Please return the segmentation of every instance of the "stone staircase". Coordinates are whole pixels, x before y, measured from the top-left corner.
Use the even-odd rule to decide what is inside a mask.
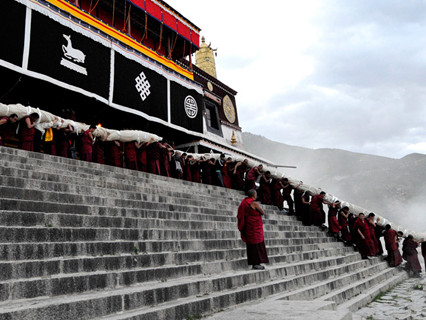
[[[405,274],[390,268],[381,259],[361,260],[358,253],[329,237],[315,227],[305,227],[293,217],[284,215],[271,206],[265,206],[266,217],[264,221],[265,237],[270,263],[265,271],[253,271],[247,266],[245,247],[236,228],[236,210],[243,196],[240,192],[213,186],[208,186],[112,167],[8,148],[0,146],[0,319],[53,319],[57,320],[80,319],[193,319],[264,298],[277,297],[281,300],[306,300],[327,301],[333,311],[343,305],[346,310],[354,310],[372,300],[365,293],[385,290],[404,279]]]

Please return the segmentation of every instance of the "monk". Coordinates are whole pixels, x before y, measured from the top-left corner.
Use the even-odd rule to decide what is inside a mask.
[[[93,125],[90,125],[89,129],[84,132],[82,138],[81,137],[81,142],[80,159],[84,161],[91,162],[92,162],[92,156],[93,146],[94,140],[93,133],[96,129],[96,125],[92,124]]]
[[[302,182],[301,182],[295,186],[292,186],[288,180],[288,178],[283,178],[282,181],[283,186],[282,191],[283,197],[283,201],[287,202],[288,206],[289,206],[289,210],[288,214],[290,215],[294,215],[295,214],[294,209],[294,203],[291,195],[293,190],[293,189],[297,188],[296,189],[302,185]]]
[[[402,259],[397,243],[398,236],[395,230],[391,229],[391,225],[387,224],[385,227],[384,236],[385,245],[388,255],[388,259],[387,257],[388,262],[391,267],[396,267],[402,263]]]
[[[361,255],[363,259],[371,259],[376,254],[374,250],[374,245],[371,239],[370,233],[370,229],[367,222],[365,221],[365,217],[363,213],[359,213],[358,217],[354,224],[354,229],[356,237],[357,246]]]
[[[137,161],[137,147],[138,143],[136,141],[133,141],[129,142],[125,142],[124,145],[124,153],[125,167],[128,169],[134,170],[138,170]]]
[[[148,168],[147,149],[148,147],[154,140],[152,137],[149,141],[137,144],[136,147],[138,150],[138,170],[144,172],[148,172]]]
[[[421,244],[421,250],[422,254],[425,264],[426,267],[426,243],[424,240]]]
[[[212,183],[212,170],[214,167],[214,159],[208,159],[204,157],[203,157],[200,159],[200,163],[202,175],[202,183],[205,184],[211,185]]]
[[[310,211],[310,196],[306,191],[302,194],[301,199],[301,218],[304,226],[309,226],[313,223],[312,222]]]
[[[171,177],[171,171],[170,166],[171,156],[173,149],[166,141],[163,141],[161,150],[160,151],[160,162],[161,174],[164,176]]]
[[[229,156],[225,161],[221,171],[222,175],[223,182],[225,187],[231,189],[232,187],[232,183],[230,174],[229,170],[231,163],[232,165],[232,160]]]
[[[219,158],[215,160],[215,169],[217,180],[217,185],[220,186],[225,187],[223,179],[222,172],[223,167],[225,164],[225,155],[223,154],[221,154]]]
[[[272,182],[272,188],[273,204],[278,207],[280,211],[283,210],[283,199],[282,195],[281,190],[283,186],[281,179],[273,179]]]
[[[255,190],[256,188],[255,182],[261,173],[262,168],[263,170],[263,166],[261,163],[260,165],[253,167],[247,172],[245,183],[245,190],[247,191],[251,189]]]
[[[190,167],[191,173],[192,181],[197,183],[201,183],[200,172],[201,167],[200,166],[200,161],[198,160],[193,159],[190,163]]]
[[[11,114],[10,116],[0,117],[0,146],[3,146],[5,141],[8,141],[9,139],[12,135],[12,130],[13,124],[14,124],[18,121],[18,117],[17,114]]]
[[[310,211],[312,222],[315,226],[322,226],[325,222],[325,213],[323,210],[323,204],[333,205],[332,203],[324,199],[326,194],[324,191],[321,191],[320,194],[313,197],[310,204]]]
[[[243,200],[238,208],[238,213],[237,217],[238,221],[238,228],[241,234],[241,238],[246,244],[248,265],[252,265],[252,268],[256,270],[263,270],[266,268],[260,264],[269,262],[264,241],[264,235],[262,217],[264,212],[257,201],[256,203],[257,194],[255,190],[252,189],[247,192],[248,196]]]
[[[194,159],[192,155],[188,155],[184,154],[182,155],[182,159],[184,162],[184,168],[183,166],[184,174],[184,180],[188,181],[192,181],[192,177],[191,166],[190,164]]]
[[[410,277],[413,277],[420,278],[421,266],[418,259],[418,251],[417,253],[418,242],[414,239],[412,235],[408,235],[406,239],[404,240],[402,249],[403,251],[403,259],[407,261],[406,268],[408,272]]]
[[[259,192],[260,198],[262,204],[271,205],[272,203],[272,195],[271,182],[272,180],[270,171],[265,172],[267,173],[262,174],[262,175],[259,182],[260,182]]]
[[[34,151],[34,145],[35,129],[34,127],[39,119],[39,115],[37,113],[33,113],[30,115],[25,117],[21,120],[20,127],[20,148],[24,150],[30,151]]]
[[[365,218],[366,221],[369,228],[369,235],[371,242],[373,245],[373,249],[374,255],[379,255],[379,242],[376,236],[376,224],[374,221],[375,214],[374,213],[370,213],[367,218]]]
[[[107,156],[107,163],[112,166],[121,167],[122,165],[121,149],[121,145],[119,141],[118,140],[114,140],[110,142],[109,141],[109,146]]]
[[[351,244],[352,240],[351,234],[348,227],[349,208],[346,206],[339,210],[338,217],[338,222],[341,228],[341,237],[344,242],[348,244]]]
[[[244,190],[244,176],[247,170],[248,166],[248,160],[246,159],[243,161],[237,162],[235,166],[233,171],[233,175],[232,179],[233,189],[240,190],[240,191]]]
[[[67,158],[69,153],[69,149],[70,149],[72,143],[71,139],[71,135],[72,135],[74,130],[70,124],[65,128],[57,128],[58,132],[57,137],[57,153],[59,156]]]
[[[337,201],[333,204],[329,206],[328,215],[329,233],[333,236],[339,238],[340,238],[339,233],[341,232],[342,228],[339,223],[337,218],[338,212],[340,208],[340,203],[341,202]]]

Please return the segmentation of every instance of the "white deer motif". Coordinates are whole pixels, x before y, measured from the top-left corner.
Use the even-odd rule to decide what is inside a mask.
[[[75,61],[75,62],[84,63],[86,55],[81,51],[73,48],[72,45],[71,39],[71,35],[67,35],[63,34],[63,36],[67,41],[67,46],[63,45],[62,44],[62,49],[65,57]]]

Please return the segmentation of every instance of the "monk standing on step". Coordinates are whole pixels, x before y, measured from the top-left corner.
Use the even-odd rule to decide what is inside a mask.
[[[241,203],[238,209],[238,228],[241,234],[242,240],[246,243],[247,249],[247,255],[248,265],[252,265],[254,270],[263,270],[266,268],[260,264],[269,262],[264,241],[264,235],[262,217],[264,212],[257,201],[256,203],[257,194],[255,190],[251,189],[247,193],[248,195]]]

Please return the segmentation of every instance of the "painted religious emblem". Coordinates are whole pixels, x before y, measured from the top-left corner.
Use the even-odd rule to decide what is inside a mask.
[[[87,75],[87,69],[80,65],[85,63],[86,55],[82,51],[77,49],[73,47],[71,39],[71,35],[62,34],[67,41],[67,45],[62,45],[62,49],[64,56],[61,60],[60,64],[63,66],[82,74]]]
[[[135,79],[136,85],[135,83],[135,87],[139,94],[143,102],[151,93],[150,88],[151,86],[149,82],[146,77],[145,73],[143,72],[141,72]]]
[[[198,106],[196,101],[192,96],[188,95],[185,99],[184,101],[184,105],[185,111],[188,117],[192,119],[196,117],[198,112]]]
[[[213,91],[213,86],[211,82],[209,82],[211,81],[207,82],[207,86],[210,91]]]
[[[236,115],[234,106],[229,96],[227,95],[226,95],[223,100],[223,108],[226,119],[231,123],[234,123],[236,119]]]

